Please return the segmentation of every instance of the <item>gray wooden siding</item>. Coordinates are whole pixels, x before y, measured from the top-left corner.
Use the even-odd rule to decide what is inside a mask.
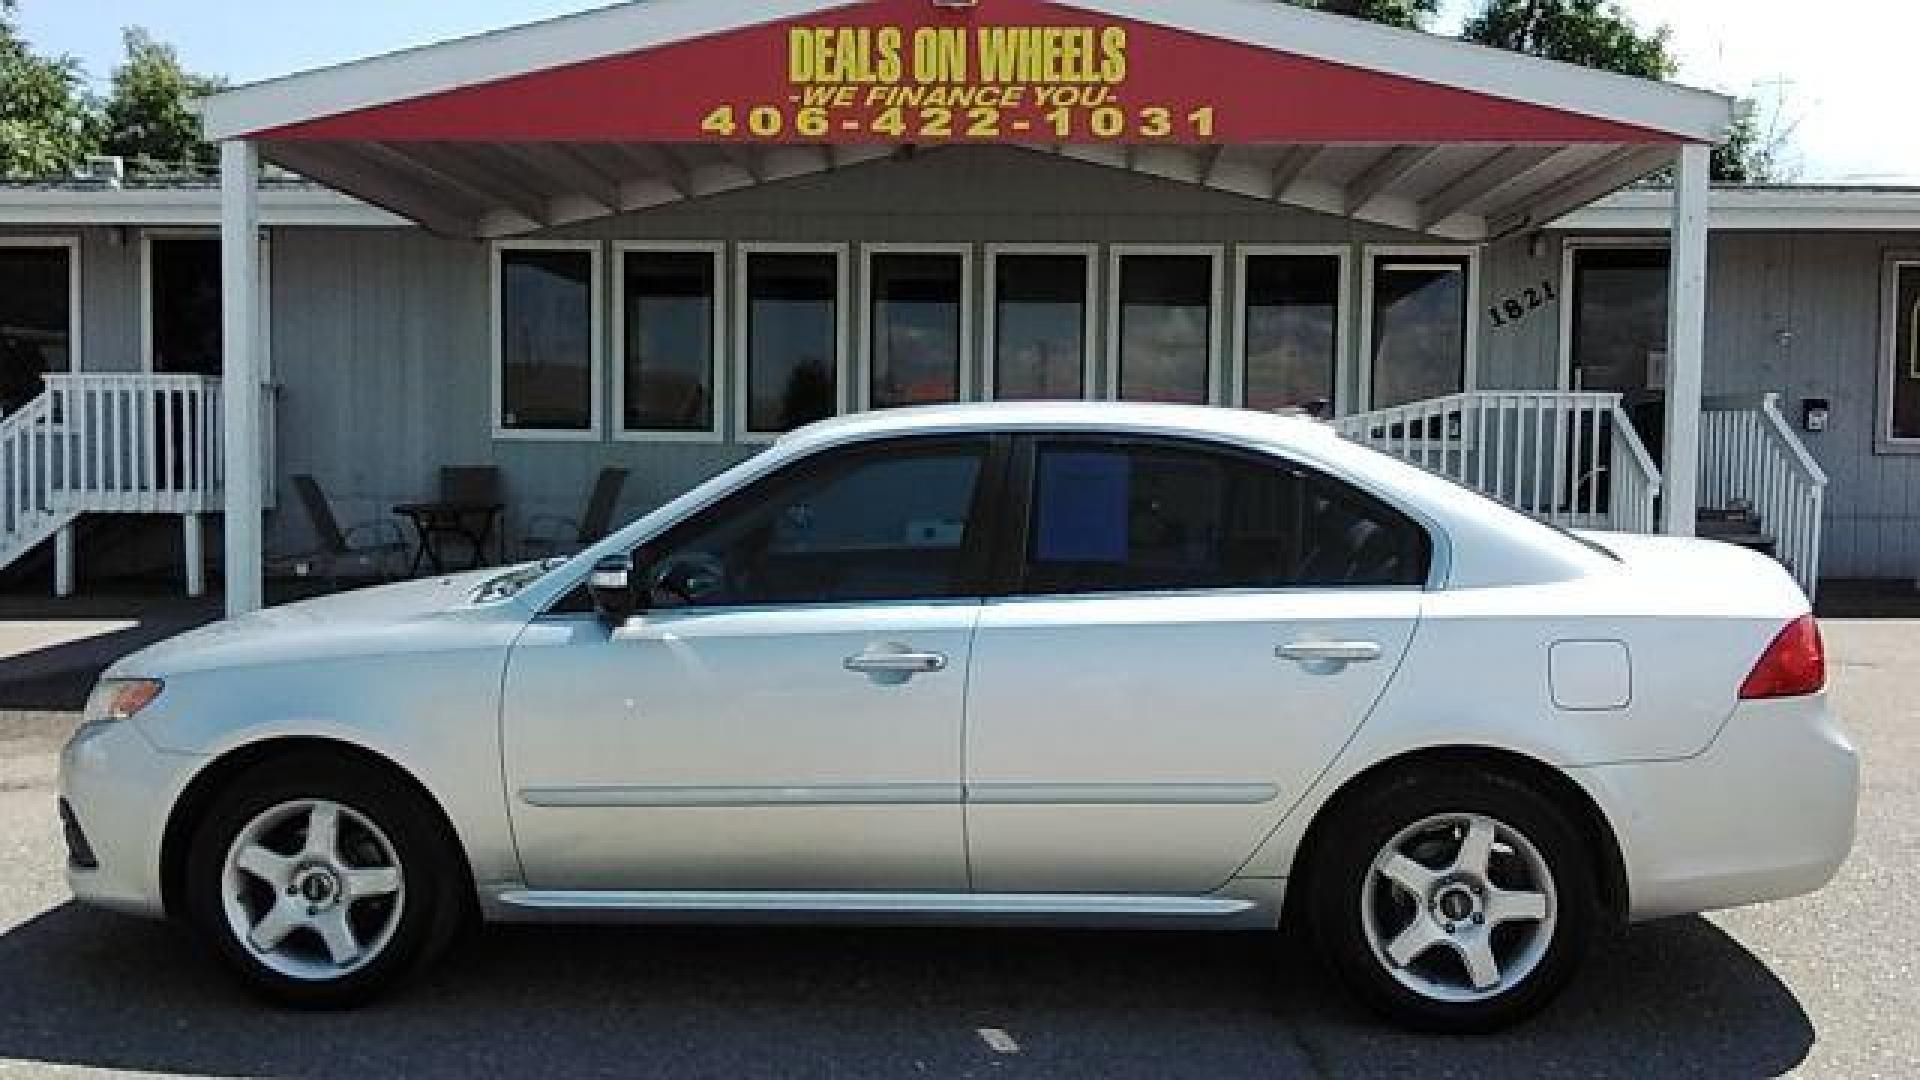
[[[598,468],[616,464],[633,470],[621,516],[650,508],[755,449],[737,444],[494,441],[489,432],[488,248],[405,230],[278,229],[272,239],[272,333],[278,400],[279,506],[269,513],[269,551],[290,553],[312,545],[311,533],[286,481],[302,471],[320,478],[344,523],[389,519],[393,503],[431,495],[442,465],[497,464],[505,474],[513,537],[537,514],[577,515]],[[1015,150],[985,148],[934,152],[554,230],[556,238],[754,241],[1229,244],[1410,244],[1414,236],[1181,184]],[[1881,256],[1886,249],[1920,247],[1912,236],[1855,234],[1720,234],[1712,248],[1707,392],[1781,392],[1794,419],[1803,397],[1827,397],[1835,404],[1831,431],[1803,437],[1830,474],[1826,569],[1833,576],[1920,577],[1920,455],[1884,456],[1873,453],[1879,356]],[[1562,289],[1560,237],[1510,239],[1491,246],[1481,259],[1479,386],[1502,389],[1552,388],[1558,384],[1560,306],[1552,303],[1505,327],[1493,327],[1484,309],[1543,279]],[[46,231],[82,235],[85,363],[90,370],[139,369],[139,231],[87,228]],[[975,248],[975,364],[981,353],[985,251]],[[1349,351],[1357,349],[1361,263],[1356,249]],[[1358,356],[1348,356],[1344,401],[1355,401]]]

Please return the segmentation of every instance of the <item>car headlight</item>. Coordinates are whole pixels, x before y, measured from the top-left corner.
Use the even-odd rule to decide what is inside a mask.
[[[158,697],[165,685],[158,679],[103,679],[96,685],[87,702],[84,719],[88,723],[126,720],[136,715]]]

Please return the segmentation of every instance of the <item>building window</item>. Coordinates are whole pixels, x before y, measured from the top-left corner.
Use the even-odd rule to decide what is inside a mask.
[[[150,235],[146,237],[149,369],[155,372],[220,376],[223,358],[222,267],[220,241],[217,235]]]
[[[78,370],[78,242],[70,239],[36,239],[17,241],[0,239],[0,418],[30,403],[43,389],[43,374]]]
[[[550,243],[539,246],[503,246],[495,248],[495,429],[497,437],[592,437],[598,435],[599,304],[600,257],[597,244],[587,242],[571,244]]]
[[[1092,314],[1093,306],[1092,247],[1076,249],[1002,249],[989,251],[989,279],[987,397],[1010,400],[1077,399],[1091,396]]]
[[[1368,321],[1370,407],[1383,408],[1460,392],[1466,388],[1474,342],[1469,317],[1473,304],[1473,258],[1467,254],[1440,256],[1424,253],[1376,253],[1371,260]]]
[[[1213,249],[1130,249],[1122,247],[1113,249],[1114,308],[1111,349],[1115,370],[1115,396],[1127,400],[1206,404],[1214,397],[1220,253]]]
[[[1920,261],[1896,261],[1890,264],[1891,326],[1887,339],[1892,351],[1885,364],[1884,389],[1885,412],[1884,443],[1900,443],[1902,451],[1920,447]]]
[[[901,250],[871,247],[864,252],[868,317],[863,353],[866,376],[864,404],[871,409],[952,402],[967,397],[970,342],[969,308],[971,248],[957,248]]]
[[[775,435],[835,414],[839,408],[846,339],[843,306],[845,275],[845,248],[798,248],[746,245],[742,247],[742,329],[745,369],[741,392],[743,417],[742,434],[749,438]]]
[[[722,248],[717,245],[620,247],[616,271],[616,336],[619,352],[615,374],[621,433],[657,437],[716,437],[720,432],[719,343],[722,339],[720,289]]]
[[[1242,250],[1239,351],[1244,367],[1242,399],[1245,407],[1262,410],[1305,409],[1320,415],[1331,415],[1335,404],[1341,346],[1346,259],[1341,252],[1266,251]]]
[[[1568,248],[1572,288],[1571,323],[1569,339],[1570,385],[1577,390],[1620,392],[1633,397],[1662,386],[1668,333],[1668,254],[1665,248],[1603,246]]]

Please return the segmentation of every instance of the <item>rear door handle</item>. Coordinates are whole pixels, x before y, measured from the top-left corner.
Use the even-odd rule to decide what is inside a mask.
[[[1296,642],[1277,648],[1276,657],[1304,664],[1325,664],[1344,665],[1378,660],[1383,654],[1381,644],[1369,641],[1329,641],[1310,640]]]
[[[844,665],[848,671],[870,674],[902,674],[906,675],[939,672],[948,666],[948,658],[944,654],[933,652],[883,652],[871,651],[846,658]]]

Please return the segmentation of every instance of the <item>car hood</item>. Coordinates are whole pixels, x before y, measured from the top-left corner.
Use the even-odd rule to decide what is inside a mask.
[[[218,667],[311,660],[362,652],[390,652],[427,646],[442,637],[430,630],[475,619],[488,621],[509,617],[522,622],[527,614],[512,600],[475,604],[473,598],[480,585],[504,572],[499,568],[355,590],[270,608],[209,624],[131,654],[110,667],[106,676],[159,676]]]

